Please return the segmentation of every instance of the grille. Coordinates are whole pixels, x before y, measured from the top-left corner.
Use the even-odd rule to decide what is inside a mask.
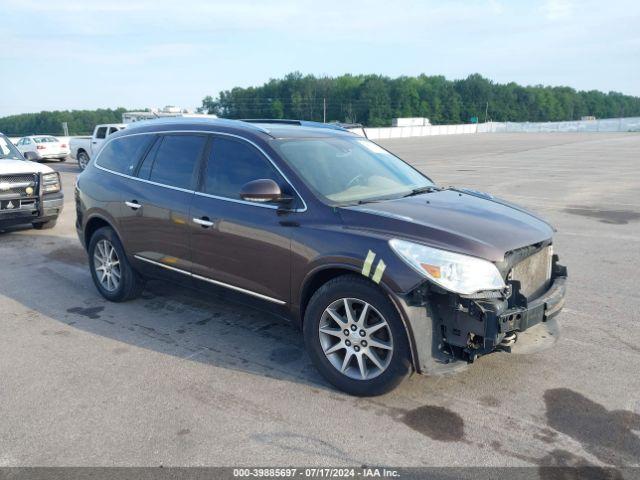
[[[520,291],[528,300],[536,298],[547,290],[550,284],[552,263],[553,249],[551,244],[518,263],[513,267],[509,276],[511,280],[520,282]]]
[[[33,174],[22,174],[20,175],[4,175],[0,176],[0,199],[11,198],[27,198],[37,196],[37,175]],[[28,187],[34,190],[30,193],[27,193]]]

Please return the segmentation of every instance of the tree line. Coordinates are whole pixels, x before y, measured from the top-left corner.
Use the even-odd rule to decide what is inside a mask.
[[[523,86],[514,83],[498,84],[475,73],[461,80],[447,80],[444,76],[390,77],[375,75],[344,75],[336,77],[318,77],[294,72],[281,79],[272,79],[261,86],[244,88],[238,87],[220,92],[216,98],[209,96],[205,97],[199,110],[226,118],[289,118],[322,121],[358,122],[371,127],[390,126],[392,117],[426,117],[434,124],[453,124],[487,120],[500,121],[527,121],[534,122],[576,120],[584,116],[607,118],[640,116],[640,98],[615,92],[579,91],[569,87]],[[52,111],[16,115],[0,118],[0,132],[13,136],[36,134],[63,135],[62,123],[67,122],[70,135],[90,134],[96,124],[121,122],[124,108],[90,110]]]
[[[200,111],[228,118],[289,118],[322,121],[337,121],[361,123],[369,127],[390,126],[392,117],[428,117],[433,124],[454,124],[475,121],[529,121],[534,122],[576,120],[584,116],[603,118],[640,116],[640,98],[615,92],[579,91],[569,87],[522,86],[515,83],[499,84],[477,74],[458,80],[447,80],[444,76],[390,77],[378,75],[344,75],[336,77],[318,77],[294,72],[281,79],[272,79],[261,86],[244,88],[238,87],[220,92],[216,99],[209,95],[203,99]]]
[[[70,135],[83,135],[92,133],[95,125],[105,123],[122,123],[122,114],[128,109],[122,108],[115,109],[80,110],[62,111],[46,111],[8,116],[0,119],[0,132],[10,136],[21,136],[35,134],[63,135],[63,122],[67,122]]]

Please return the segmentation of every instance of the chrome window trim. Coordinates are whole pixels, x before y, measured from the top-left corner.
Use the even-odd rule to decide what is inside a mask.
[[[249,205],[263,208],[278,209],[277,205],[266,205],[262,203],[253,202],[210,194],[159,183],[118,172],[100,166],[98,162],[101,154],[109,143],[116,140],[132,136],[145,135],[177,134],[184,133],[194,133],[208,135],[221,135],[236,138],[248,143],[258,150],[273,166],[298,196],[303,203],[303,207],[291,211],[301,213],[307,211],[307,204],[303,197],[298,191],[290,180],[268,154],[259,146],[252,141],[239,135],[223,132],[199,130],[167,130],[165,131],[145,132],[135,133],[115,138],[107,138],[103,143],[94,161],[95,167],[106,172],[111,173],[126,178],[158,186],[188,193],[193,193],[197,195],[230,202]]]
[[[195,195],[231,202],[235,203],[244,204],[265,208],[273,209],[277,209],[279,207],[275,205],[253,202],[239,199],[235,199],[213,195],[202,192],[194,191]],[[306,210],[306,207],[305,210],[299,209],[294,210],[297,212],[302,212]]]
[[[229,284],[196,274],[165,264],[147,258],[139,255],[134,255],[134,258],[179,273],[189,276],[196,279],[204,281],[243,293],[268,301],[281,305],[287,304],[285,303],[287,302],[271,297],[249,290]]]
[[[125,174],[108,169],[99,165],[95,162],[95,167],[106,172],[122,177],[141,182],[170,189],[179,191],[187,193],[195,193],[195,191],[178,187],[168,185],[159,183]]]

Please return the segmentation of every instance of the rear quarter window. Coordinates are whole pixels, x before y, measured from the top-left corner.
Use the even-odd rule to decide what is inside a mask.
[[[152,135],[132,135],[134,136],[121,137],[108,142],[100,152],[96,161],[97,165],[106,169],[123,174],[132,175],[139,160],[151,141],[153,137]]]

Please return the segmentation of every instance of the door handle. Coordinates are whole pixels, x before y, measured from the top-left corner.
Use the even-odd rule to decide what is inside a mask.
[[[134,210],[137,210],[143,206],[137,202],[135,200],[133,201],[125,201],[125,205],[126,205]]]
[[[214,222],[210,221],[209,217],[203,216],[205,217],[197,218],[192,218],[193,222],[197,224],[202,226],[204,228],[208,228],[212,226],[213,226]]]

